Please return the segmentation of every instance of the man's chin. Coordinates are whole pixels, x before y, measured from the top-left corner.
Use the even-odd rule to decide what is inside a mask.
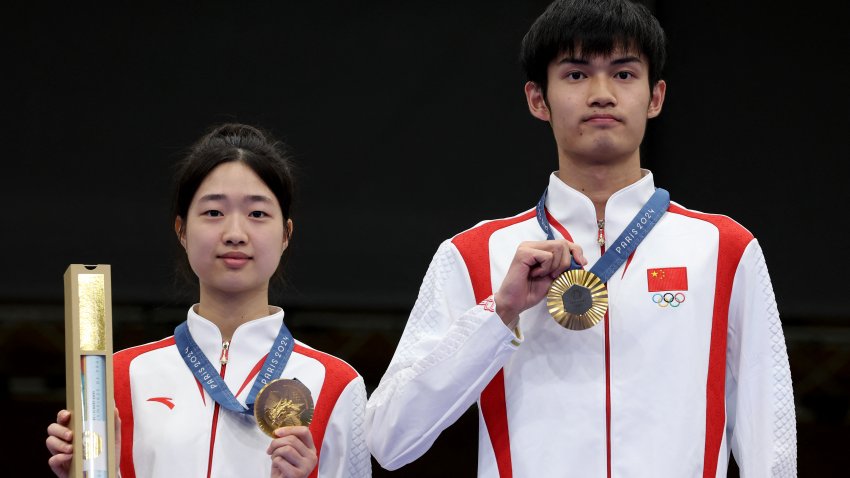
[[[610,165],[628,161],[634,153],[634,151],[613,142],[602,141],[595,143],[580,154],[575,156],[583,158],[587,163],[602,165]]]

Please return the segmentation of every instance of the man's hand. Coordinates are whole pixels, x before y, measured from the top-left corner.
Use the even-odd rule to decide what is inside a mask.
[[[569,269],[572,256],[582,267],[587,264],[580,246],[565,240],[549,240],[534,242],[524,242],[519,245],[503,281],[494,298],[497,313],[506,325],[511,328],[515,326],[521,312],[535,305],[545,297],[551,284],[560,274]]]

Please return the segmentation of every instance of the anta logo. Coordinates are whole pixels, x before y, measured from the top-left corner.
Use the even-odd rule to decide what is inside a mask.
[[[495,302],[493,297],[492,295],[487,298],[483,300],[480,304],[483,308],[485,310],[489,312],[495,312]]]
[[[651,301],[659,307],[664,308],[670,307],[674,308],[678,307],[684,303],[686,299],[685,293],[688,289],[687,267],[664,267],[662,268],[653,268],[647,269],[647,291],[651,293]]]
[[[147,400],[147,401],[152,402],[156,402],[161,403],[166,406],[170,409],[173,409],[175,405],[170,397],[152,397]]]

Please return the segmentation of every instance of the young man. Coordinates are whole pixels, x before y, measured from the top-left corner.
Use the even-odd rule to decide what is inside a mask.
[[[796,430],[790,374],[784,339],[762,251],[750,232],[727,217],[694,212],[669,201],[665,191],[655,188],[651,172],[640,168],[640,147],[647,120],[661,113],[667,86],[660,76],[666,54],[663,30],[645,7],[622,0],[566,0],[554,2],[533,25],[523,40],[522,59],[529,80],[525,90],[531,115],[550,124],[558,150],[559,169],[551,175],[540,205],[511,218],[483,222],[443,243],[435,255],[393,360],[367,405],[368,444],[374,456],[387,470],[400,467],[424,454],[440,433],[477,400],[480,411],[478,475],[485,477],[714,477],[725,476],[731,450],[744,476],[796,476]],[[577,262],[565,280],[553,280],[570,267],[571,255]]]

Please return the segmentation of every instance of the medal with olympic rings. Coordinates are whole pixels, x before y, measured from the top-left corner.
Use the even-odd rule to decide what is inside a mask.
[[[606,285],[594,273],[581,269],[572,269],[561,274],[552,284],[547,294],[547,309],[556,322],[567,329],[576,330],[582,330],[592,327],[601,321],[608,309],[608,293]]]
[[[620,244],[605,251],[590,271],[584,270],[572,257],[570,268],[553,281],[547,293],[546,302],[548,311],[559,325],[572,330],[585,330],[597,324],[604,318],[608,308],[608,292],[606,283],[616,270],[623,265],[668,209],[670,202],[669,193],[665,190],[658,188],[628,224],[613,244]],[[554,233],[548,219],[545,205],[548,192],[548,187],[536,206],[537,221],[549,240],[554,240]]]

